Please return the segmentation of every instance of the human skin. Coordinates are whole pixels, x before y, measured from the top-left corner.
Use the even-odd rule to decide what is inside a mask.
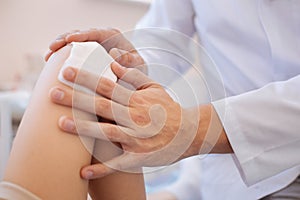
[[[189,110],[183,109],[170,98],[168,96],[164,90],[160,87],[155,94],[148,92],[152,98],[152,102],[147,102],[148,110],[145,110],[145,105],[136,108],[135,113],[144,113],[135,115],[138,119],[134,119],[134,116],[129,116],[138,124],[142,122],[137,122],[145,119],[144,124],[149,123],[149,109],[153,104],[175,105],[171,108],[166,110],[169,116],[173,116],[173,123],[166,124],[165,133],[162,138],[163,140],[158,139],[155,141],[147,140],[152,145],[136,142],[140,145],[129,147],[130,151],[135,152],[150,152],[162,148],[162,144],[167,145],[177,135],[178,131],[179,123],[184,122],[186,131],[180,131],[183,136],[183,132],[189,133],[194,131],[194,134],[184,134],[183,141],[186,137],[190,137],[192,141],[186,141],[181,147],[178,146],[174,149],[181,148],[186,148],[185,152],[177,152],[169,150],[168,154],[174,154],[172,159],[168,157],[169,161],[163,161],[161,158],[161,163],[157,163],[157,161],[153,161],[152,166],[168,164],[184,158],[200,154],[215,153],[233,153],[232,149],[220,120],[216,112],[211,104],[201,105]],[[107,50],[110,54],[117,62],[126,67],[135,67],[141,65],[145,65],[138,52],[134,51],[134,47],[126,39],[122,37],[121,33],[115,29],[93,29],[85,31],[76,31],[68,33],[62,35],[50,45],[50,54],[70,42],[77,41],[75,42],[94,41],[101,43],[116,35],[120,35],[117,40],[111,40],[114,41],[112,46],[106,46]],[[88,179],[102,177],[116,170],[98,164],[84,168],[82,172],[83,176]],[[124,168],[133,167],[128,164],[134,161],[128,162],[128,156],[122,156],[113,160],[114,165]],[[71,95],[66,95],[63,100],[52,99],[55,103],[72,106]],[[150,91],[159,84],[151,82],[150,87],[144,88],[144,91],[136,91],[136,93],[147,93],[146,90]],[[113,50],[121,50],[124,52],[121,57],[115,55]],[[74,129],[61,126],[64,131],[75,133]],[[150,164],[144,162],[135,160],[137,166]],[[147,98],[147,96],[137,95],[133,96],[139,96],[137,99]],[[145,134],[145,131],[141,131],[134,136]],[[115,85],[108,89],[104,89],[108,91],[114,90]],[[93,137],[93,129],[88,135]],[[133,76],[132,82],[136,81],[136,76]],[[105,113],[111,113],[111,110],[106,110]],[[148,80],[148,78],[142,76],[142,79]],[[105,94],[100,92],[100,94],[108,96],[110,94]],[[162,102],[158,99],[163,99],[167,102]],[[93,172],[93,174],[87,174],[87,172]],[[74,77],[69,79],[74,81]],[[123,146],[128,147],[125,143]],[[103,109],[99,107],[99,110]],[[111,120],[115,120],[113,117]],[[110,138],[113,140],[116,138]]]
[[[190,109],[184,109],[169,96],[162,86],[150,79],[137,69],[131,69],[123,67],[116,62],[112,64],[112,69],[116,76],[136,88],[136,91],[129,90],[103,77],[99,81],[96,92],[102,96],[95,97],[84,94],[77,95],[82,103],[94,99],[96,109],[95,110],[96,114],[104,118],[115,121],[118,124],[92,122],[85,120],[81,120],[80,125],[85,127],[85,133],[79,133],[71,116],[60,118],[69,126],[60,126],[64,131],[96,138],[120,143],[125,152],[121,155],[109,161],[105,164],[97,164],[84,168],[82,172],[83,176],[88,179],[98,178],[111,173],[117,170],[126,171],[138,167],[144,166],[148,167],[166,165],[194,155],[209,153],[231,153],[233,152],[221,123],[216,113],[211,104],[203,105]],[[79,71],[74,68],[67,68],[64,72],[64,76],[68,80],[87,87],[91,87],[90,83],[84,80],[98,80],[98,77],[86,71]],[[87,112],[95,112],[86,104],[74,105],[72,101],[72,93],[68,90],[58,87],[56,87],[53,91],[63,94],[58,98],[52,98],[52,101],[59,104],[69,106],[83,110]],[[99,126],[101,129],[101,133],[97,132]]]
[[[19,185],[32,192],[42,199],[64,199],[69,200],[80,199],[86,199],[89,185],[89,181],[82,179],[80,175],[80,171],[82,167],[91,164],[92,156],[87,149],[93,150],[94,146],[94,139],[63,134],[58,124],[57,118],[63,115],[72,115],[72,109],[54,104],[49,100],[49,90],[54,86],[58,86],[65,89],[69,88],[57,80],[57,76],[61,67],[69,55],[71,46],[65,46],[50,57],[38,81],[34,90],[28,107],[24,115],[15,139],[10,157],[4,177],[4,181],[8,181]],[[119,172],[105,178],[90,183],[90,191],[93,195],[94,199],[100,199],[104,196],[110,197],[108,199],[145,199],[145,193],[142,174],[132,174]],[[81,117],[87,120],[92,120],[91,115],[81,111]],[[119,152],[111,152],[110,156],[117,155]],[[129,192],[129,187],[134,189]]]
[[[45,55],[45,60],[47,61],[53,53],[68,44],[72,42],[82,42],[93,41],[98,43],[103,46],[113,59],[122,65],[128,67],[133,68],[137,68],[147,74],[147,69],[144,62],[143,58],[139,54],[134,47],[122,34],[119,30],[111,28],[105,29],[97,29],[81,30],[83,31],[77,30],[72,31],[59,35],[49,46],[49,51]]]

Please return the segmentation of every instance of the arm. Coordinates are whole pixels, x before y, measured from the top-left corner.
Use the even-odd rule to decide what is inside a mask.
[[[107,162],[115,168],[112,169],[106,165],[99,165],[89,166],[83,169],[83,174],[90,169],[95,174],[87,179],[100,177],[118,170],[125,170],[139,166],[155,166],[166,165],[184,158],[199,154],[212,153],[232,153],[233,150],[227,136],[231,138],[236,155],[249,183],[252,184],[258,181],[281,172],[286,169],[299,165],[299,158],[298,154],[299,148],[299,124],[296,120],[299,114],[299,76],[287,81],[272,83],[258,90],[209,104],[190,109],[183,109],[167,95],[161,86],[136,70],[130,70],[122,67],[115,63],[113,66],[114,72],[119,78],[135,86],[137,91],[127,91],[119,85],[100,81],[97,92],[106,98],[99,99],[99,115],[121,123],[126,129],[121,128],[117,125],[111,125],[99,124],[106,127],[101,136],[95,135],[91,126],[88,135],[101,139],[104,135],[114,142],[120,142],[126,151],[126,153]],[[52,99],[57,103],[72,106],[70,101],[59,101]],[[133,121],[122,121],[124,115],[131,113],[131,116],[126,116]],[[228,132],[227,135],[220,120],[222,119]],[[76,131],[62,127],[65,131],[76,133]],[[273,114],[277,108],[285,112]],[[113,94],[124,94],[125,99],[120,98],[120,96]],[[270,96],[275,97],[272,101],[268,101]],[[137,155],[131,154],[131,152],[143,154]],[[87,73],[85,77],[93,77]],[[108,86],[110,90],[102,90]],[[146,125],[144,130],[140,125]],[[283,156],[282,152],[285,152],[287,156]],[[112,109],[116,115],[112,115]],[[81,109],[86,110],[83,105]],[[112,93],[107,91],[116,91]],[[226,117],[221,115],[225,113]]]
[[[113,63],[112,68],[115,74],[120,79],[130,84],[138,90],[134,91],[130,90],[105,78],[101,78],[96,89],[101,96],[95,98],[96,114],[110,120],[114,120],[117,124],[98,123],[94,123],[86,121],[81,121],[87,128],[85,132],[81,133],[77,132],[74,127],[67,127],[62,124],[61,128],[68,132],[85,135],[101,139],[108,139],[112,141],[121,143],[122,147],[125,152],[120,156],[106,162],[107,165],[95,165],[84,168],[82,173],[85,178],[89,179],[103,176],[111,173],[117,170],[126,171],[134,171],[136,167],[147,166],[154,166],[167,165],[189,156],[197,155],[201,146],[202,153],[233,152],[217,115],[214,111],[211,105],[204,105],[199,108],[184,109],[167,94],[163,88],[136,69],[129,69],[122,67],[117,63]],[[98,79],[95,75],[81,70],[80,72],[73,68],[65,71],[64,75],[68,80],[87,87],[92,87],[84,80],[91,79]],[[69,106],[90,112],[89,106],[85,104],[73,104],[71,97],[72,95],[70,90],[62,90],[66,95],[66,99],[60,99],[52,98],[53,101],[60,104]],[[79,94],[81,102],[87,101],[92,97],[85,94]],[[98,133],[96,127],[101,127],[101,134]],[[72,71],[74,76],[70,77],[67,72]],[[87,171],[92,171],[93,175],[89,176]]]
[[[215,102],[213,104],[224,125],[229,140],[235,153],[237,164],[240,168],[240,172],[246,183],[250,185],[272,176],[292,167],[299,166],[300,162],[299,158],[300,136],[299,132],[300,128],[298,120],[300,112],[300,97],[299,93],[300,79],[299,75],[286,81],[270,83],[264,87],[257,90]]]

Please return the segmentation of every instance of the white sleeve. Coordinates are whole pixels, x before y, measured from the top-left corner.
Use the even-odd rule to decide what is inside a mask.
[[[286,81],[271,83],[260,89],[214,102],[212,102],[224,126],[225,130],[235,154],[238,167],[245,182],[250,185],[277,174],[287,169],[299,166],[300,162],[300,125],[299,121],[300,111],[300,75]]]
[[[148,65],[148,72],[150,77],[157,81],[163,73],[165,83],[166,82],[170,82],[176,73],[184,73],[192,65],[185,60],[192,60],[195,52],[190,52],[188,48],[190,42],[195,33],[194,18],[195,13],[194,12],[192,2],[189,0],[181,1],[183,0],[154,0],[145,16],[141,19],[137,25],[133,40],[133,44],[137,49]]]
[[[201,159],[198,157],[191,157],[180,161],[180,173],[178,179],[172,184],[164,189],[164,190],[169,192],[176,196],[177,200],[185,200],[190,199],[188,200],[197,199],[202,199],[201,196],[200,183],[202,170],[201,169]]]

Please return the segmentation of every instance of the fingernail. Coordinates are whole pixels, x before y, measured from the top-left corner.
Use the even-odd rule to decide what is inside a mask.
[[[67,36],[74,35],[78,35],[83,34],[79,31],[77,32],[71,33]]]
[[[65,43],[65,39],[59,38],[55,40],[52,44],[56,44],[54,45]]]
[[[71,68],[69,67],[65,69],[63,73],[64,77],[68,80],[73,80],[73,79],[75,76],[75,71]]]
[[[63,99],[64,97],[64,92],[62,90],[55,88],[56,89],[52,89],[51,92],[51,97],[56,100],[59,101]]]
[[[84,177],[86,179],[91,179],[93,176],[93,172],[90,170],[89,170],[85,172]]]
[[[61,120],[60,118],[59,123],[61,127],[62,128],[67,131],[73,131],[75,129],[75,125],[74,121],[66,117],[61,117]]]

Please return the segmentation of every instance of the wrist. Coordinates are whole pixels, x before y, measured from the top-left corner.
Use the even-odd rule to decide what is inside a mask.
[[[193,156],[198,154],[200,148],[202,143],[198,133],[200,121],[200,107],[193,107],[195,108],[191,108],[183,109],[183,124],[182,128],[183,136],[183,140],[189,139],[189,141],[184,144],[189,144],[185,151],[181,157],[180,159],[182,159]]]
[[[221,121],[219,117],[212,104],[205,104],[207,105],[202,105],[189,111],[190,112],[195,112],[197,109],[198,117],[189,118],[192,122],[189,126],[196,126],[193,124],[198,122],[197,127],[197,131],[193,141],[183,156],[184,158],[201,154],[216,153],[232,153],[233,151],[226,134]],[[193,120],[197,118],[199,120]],[[189,129],[185,130],[189,132]]]
[[[233,153],[233,151],[225,131],[222,123],[217,113],[212,104],[207,104],[202,107],[202,109],[200,108],[200,114],[204,117],[200,119],[200,123],[198,132],[202,137],[202,144],[198,153],[200,154],[213,153]]]

